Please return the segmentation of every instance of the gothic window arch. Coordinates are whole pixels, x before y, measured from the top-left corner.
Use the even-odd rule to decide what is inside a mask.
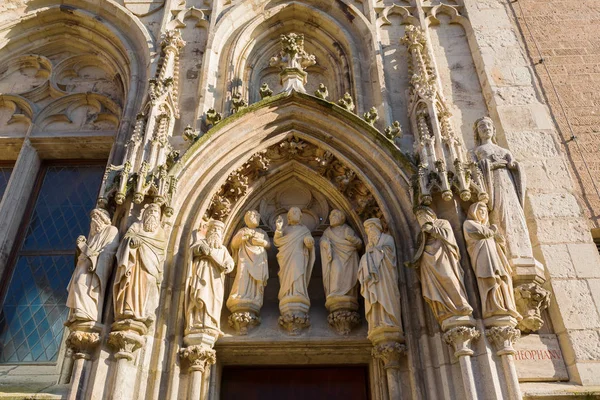
[[[0,364],[40,363],[48,365],[47,374],[58,375],[64,358],[64,322],[69,311],[66,306],[67,286],[73,270],[74,242],[78,235],[86,235],[89,228],[89,213],[95,204],[109,154],[117,137],[128,135],[128,124],[124,122],[140,100],[140,85],[131,77],[143,78],[146,72],[138,67],[145,64],[145,53],[135,51],[137,35],[133,30],[126,40],[112,24],[99,25],[82,10],[64,14],[59,7],[49,7],[45,12],[44,26],[22,21],[0,52],[0,193],[0,219],[3,228],[0,234],[0,274],[3,283],[0,293]],[[146,49],[149,42],[143,39]]]

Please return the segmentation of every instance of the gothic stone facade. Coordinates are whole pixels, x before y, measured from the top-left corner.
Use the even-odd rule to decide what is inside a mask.
[[[596,42],[589,34],[580,47],[574,44],[593,24],[594,3],[482,0],[249,1],[245,0],[80,0],[46,1],[6,0],[0,6],[0,169],[4,193],[0,205],[0,263],[2,307],[0,318],[0,398],[89,399],[230,399],[228,371],[236,367],[361,367],[366,372],[365,395],[372,399],[503,399],[595,396],[600,392],[600,259],[592,238],[598,199],[594,171]],[[574,28],[560,32],[564,14],[573,16]]]

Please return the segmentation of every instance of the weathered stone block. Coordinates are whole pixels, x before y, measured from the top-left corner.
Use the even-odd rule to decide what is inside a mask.
[[[559,313],[565,328],[568,330],[575,329],[600,329],[600,318],[597,307],[595,303],[586,281],[576,280],[555,280],[551,282],[554,293],[553,305]]]

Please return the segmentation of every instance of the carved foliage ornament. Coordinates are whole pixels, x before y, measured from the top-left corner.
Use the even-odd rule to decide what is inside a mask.
[[[373,195],[370,190],[354,171],[331,153],[311,143],[293,136],[281,142],[253,155],[246,163],[230,174],[225,182],[213,197],[205,215],[207,219],[214,219],[223,221],[228,217],[237,201],[244,197],[254,182],[261,176],[266,175],[268,171],[289,161],[294,160],[310,168],[329,181],[347,198],[360,218],[364,220],[375,217],[383,219],[383,214]]]

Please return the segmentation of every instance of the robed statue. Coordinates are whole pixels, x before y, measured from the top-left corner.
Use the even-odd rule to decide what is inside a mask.
[[[234,267],[234,261],[223,242],[224,223],[212,219],[208,225],[205,238],[200,239],[190,247],[192,253],[190,271],[191,273],[185,299],[185,313],[187,325],[186,333],[202,330],[218,338],[222,333],[220,329],[220,320],[224,294],[224,275],[230,273]]]
[[[68,296],[66,304],[71,310],[68,322],[101,322],[105,291],[113,269],[114,258],[119,242],[119,236],[118,229],[111,224],[110,214],[104,209],[97,208],[91,211],[90,231],[88,240],[83,236],[78,237],[76,243],[76,266],[68,286]]]
[[[463,225],[463,229],[471,264],[476,276],[482,305],[482,315],[486,324],[494,319],[502,319],[502,317],[512,317],[512,327],[522,318],[516,308],[511,275],[512,268],[505,254],[505,240],[496,225],[490,225],[488,221],[488,210],[486,204],[482,202],[476,202],[469,208],[468,218]]]
[[[476,121],[475,126],[477,146],[474,152],[483,175],[486,190],[489,196],[488,207],[490,211],[489,217],[491,223],[497,225],[506,240],[508,258],[525,258],[533,261],[533,254],[524,212],[525,180],[522,167],[514,159],[510,151],[497,145],[495,138],[496,133],[492,120],[488,117],[483,117]]]
[[[297,207],[291,207],[287,214],[288,223],[286,227],[283,226],[284,220],[280,215],[276,222],[276,231],[274,235],[274,243],[278,249],[277,259],[280,268],[279,272],[280,288],[278,297],[280,301],[286,297],[292,296],[302,298],[309,305],[308,286],[315,260],[315,255],[314,240],[309,229],[301,223],[302,211]]]
[[[459,261],[460,257],[459,248],[450,224],[447,220],[439,219],[432,209],[421,205],[414,211],[421,230],[419,241],[419,248],[411,265],[419,268],[419,273],[422,289],[422,293],[437,320],[444,329],[447,320],[453,317],[471,317],[472,309],[468,302],[464,282],[464,274]]]
[[[365,220],[364,225],[368,240],[365,253],[360,260],[358,279],[361,285],[361,294],[365,300],[365,315],[368,322],[370,336],[376,328],[387,327],[398,328],[401,332],[401,311],[397,261],[395,244],[392,236],[383,233],[381,220],[377,217]]]
[[[231,312],[244,311],[258,313],[263,305],[264,290],[269,276],[267,251],[271,245],[267,233],[258,227],[260,223],[260,214],[254,210],[246,211],[244,218],[246,226],[236,233],[231,242],[231,246],[236,267],[236,273],[230,295],[227,301],[227,306]]]
[[[151,203],[143,212],[141,222],[133,223],[126,233],[117,251],[117,265],[113,292],[115,316],[115,320],[132,319],[140,322],[149,323],[154,320],[154,314],[158,299],[158,292],[162,279],[167,236],[161,224],[161,208],[157,203]]]
[[[357,279],[359,259],[358,251],[362,246],[362,240],[356,236],[353,229],[345,223],[345,215],[339,210],[335,209],[330,212],[330,226],[324,232],[320,240],[320,245],[323,275],[323,281],[326,298],[334,297],[349,296],[356,298],[357,294]]]

